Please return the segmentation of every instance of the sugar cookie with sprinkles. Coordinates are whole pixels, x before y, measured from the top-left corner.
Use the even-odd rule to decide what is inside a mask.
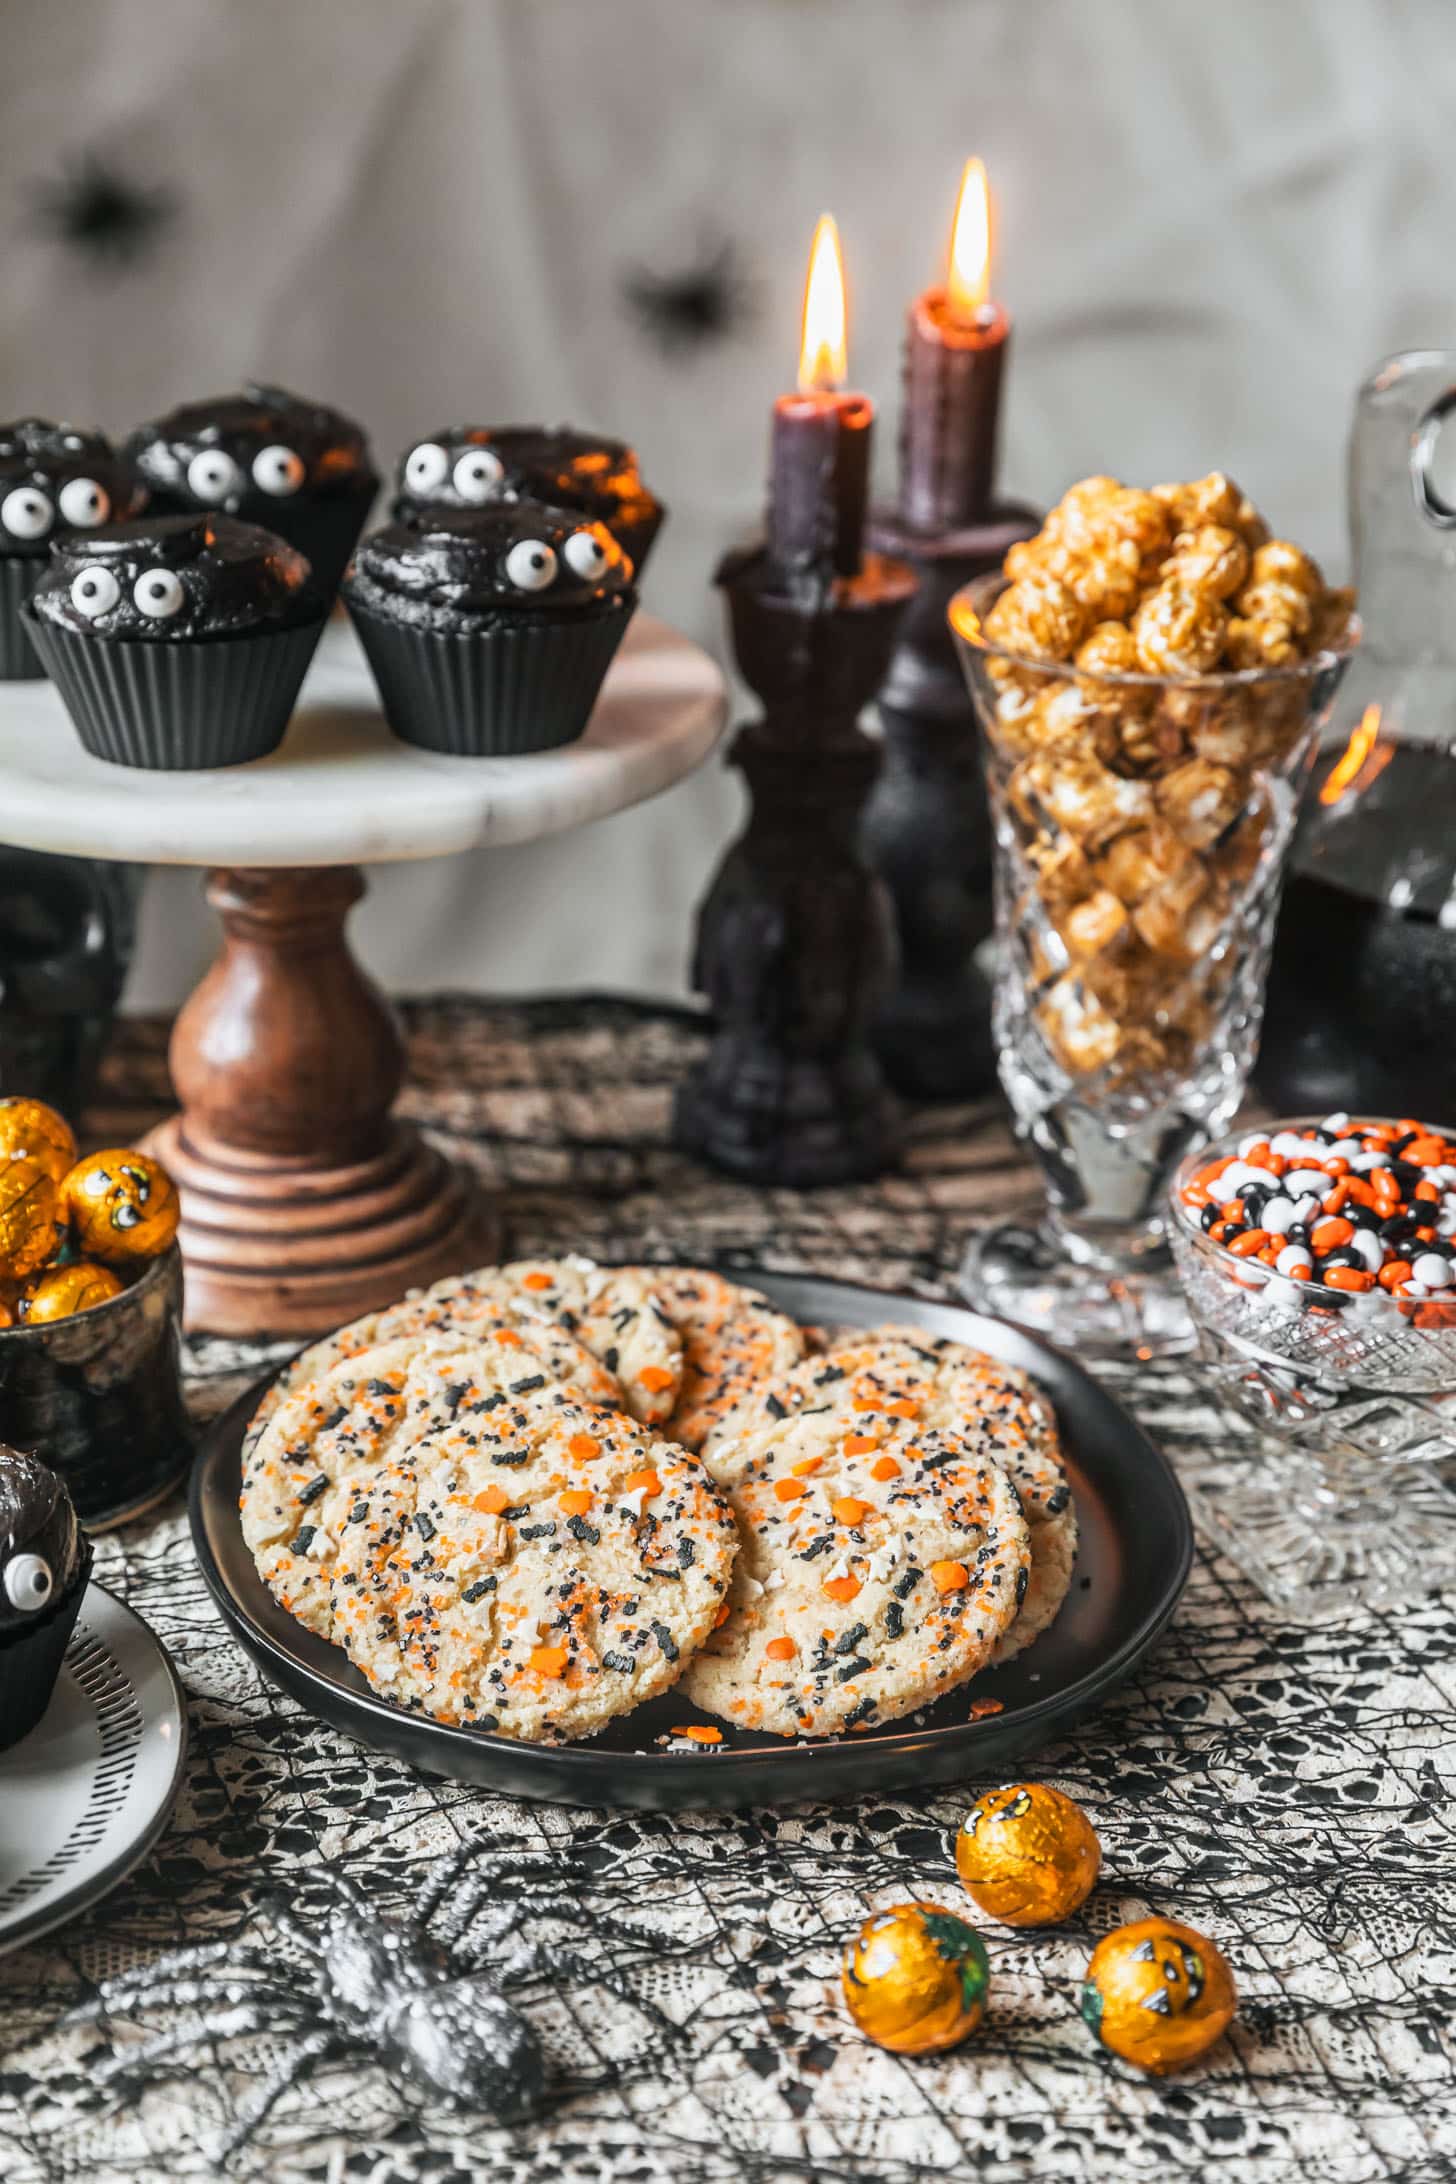
[[[696,1458],[654,1439],[623,1414],[581,1405],[559,1386],[523,1386],[515,1352],[494,1340],[398,1341],[343,1364],[278,1407],[245,1465],[243,1531],[264,1579],[292,1614],[343,1648],[383,1697],[441,1720],[534,1741],[584,1737],[669,1687],[722,1616],[738,1540],[730,1510]]]
[[[1029,1534],[1012,1481],[974,1443],[901,1415],[886,1416],[872,1436],[830,1409],[809,1408],[781,1419],[762,1436],[754,1460],[729,1495],[742,1539],[727,1618],[687,1669],[683,1694],[727,1723],[784,1736],[822,1736],[891,1721],[935,1700],[985,1666],[1016,1614],[1029,1582]]]
[[[365,1314],[305,1349],[270,1387],[248,1428],[251,1439],[283,1398],[343,1360],[384,1343],[421,1333],[485,1336],[513,1327],[551,1379],[571,1384],[583,1400],[628,1408],[645,1423],[661,1423],[675,1401],[681,1376],[681,1341],[652,1306],[648,1290],[636,1281],[617,1282],[588,1262],[543,1261],[488,1268],[445,1280],[388,1308]],[[594,1291],[588,1272],[602,1275],[608,1285]],[[542,1274],[545,1288],[531,1277]]]
[[[802,1359],[807,1345],[804,1329],[757,1291],[735,1283],[707,1269],[662,1266],[628,1269],[651,1287],[661,1307],[681,1338],[683,1353],[681,1390],[664,1427],[670,1439],[693,1450],[702,1448],[721,1418],[744,1402],[758,1384]]]
[[[892,1325],[832,1341],[825,1350],[761,1385],[721,1421],[702,1452],[708,1469],[726,1486],[745,1473],[768,1444],[781,1417],[815,1411],[856,1423],[871,1438],[888,1418],[901,1417],[958,1434],[1007,1471],[1018,1491],[1031,1536],[1031,1574],[1021,1612],[994,1652],[995,1663],[1007,1661],[1023,1650],[1055,1620],[1070,1587],[1078,1538],[1076,1511],[1060,1457],[1054,1413],[1027,1374],[969,1346],[910,1327]]]

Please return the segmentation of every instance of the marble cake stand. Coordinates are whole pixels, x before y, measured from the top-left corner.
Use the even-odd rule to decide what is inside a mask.
[[[179,1013],[169,1051],[181,1111],[148,1141],[181,1185],[188,1324],[227,1334],[312,1334],[490,1254],[492,1222],[458,1171],[390,1111],[402,1078],[403,1047],[391,1009],[351,956],[343,925],[366,885],[359,866],[536,839],[609,814],[658,793],[695,767],[712,748],[727,714],[723,680],[707,654],[660,622],[639,614],[611,671],[584,739],[558,751],[503,760],[461,760],[415,750],[388,735],[358,642],[342,622],[327,630],[280,752],[242,767],[197,773],[134,772],[89,757],[48,682],[0,685],[0,837],[23,848],[125,861],[207,867],[206,893],[222,917],[223,951]]]

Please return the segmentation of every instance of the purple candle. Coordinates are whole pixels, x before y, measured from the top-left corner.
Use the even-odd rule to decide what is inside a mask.
[[[1008,314],[990,298],[991,208],[984,166],[972,158],[964,170],[952,236],[946,281],[915,298],[908,315],[900,444],[901,470],[900,514],[909,527],[929,534],[961,530],[982,520],[992,499],[1003,362],[1012,326]]]
[[[768,556],[774,571],[790,585],[858,574],[861,569],[874,409],[869,397],[844,389],[848,374],[844,283],[837,231],[833,219],[825,214],[816,227],[806,286],[797,392],[779,397],[774,404],[768,518]]]

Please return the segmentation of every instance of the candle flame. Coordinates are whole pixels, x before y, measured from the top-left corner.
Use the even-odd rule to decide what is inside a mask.
[[[798,383],[800,393],[835,392],[845,388],[848,376],[844,275],[837,226],[832,216],[824,213],[818,221],[814,235],[805,290]]]
[[[1322,805],[1333,805],[1341,801],[1348,791],[1368,786],[1384,768],[1392,755],[1393,747],[1390,743],[1377,747],[1382,718],[1379,704],[1369,704],[1353,730],[1344,751],[1322,785],[1319,794]]]
[[[948,307],[956,317],[973,320],[989,300],[992,247],[992,215],[988,180],[982,160],[970,157],[964,167],[951,238],[946,285]]]

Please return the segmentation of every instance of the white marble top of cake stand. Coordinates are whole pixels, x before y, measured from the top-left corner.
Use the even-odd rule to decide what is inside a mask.
[[[95,759],[84,750],[55,690],[47,681],[0,683],[0,839],[21,848],[156,864],[288,867],[374,863],[448,854],[487,844],[521,842],[572,828],[646,799],[693,770],[712,749],[726,718],[727,696],[720,671],[704,651],[661,621],[639,613],[627,634],[583,738],[558,750],[498,759],[461,759],[418,750],[390,736],[361,648],[347,622],[332,622],[322,640],[283,744],[271,757],[233,768],[188,773],[133,770]]]

